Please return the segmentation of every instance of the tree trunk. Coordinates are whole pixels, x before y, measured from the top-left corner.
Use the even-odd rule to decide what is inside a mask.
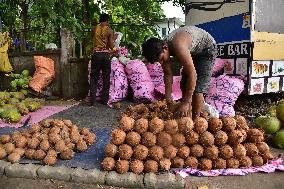
[[[83,22],[86,24],[90,23],[89,22],[89,0],[82,0],[83,2],[82,1],[83,7],[83,11],[82,9],[83,13]]]
[[[23,28],[21,32],[21,49],[22,51],[26,51],[26,42],[27,26],[27,18],[28,8],[28,4],[24,3],[22,4],[20,5],[22,6],[20,6],[22,10],[21,12],[21,16],[23,23]]]

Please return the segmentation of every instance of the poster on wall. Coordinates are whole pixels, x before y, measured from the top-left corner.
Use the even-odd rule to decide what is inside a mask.
[[[248,65],[248,58],[237,58],[236,61],[236,74],[238,75],[242,75],[246,76],[247,75]]]
[[[284,75],[284,61],[273,61],[272,70],[272,74],[273,76],[277,76]]]
[[[270,69],[269,71],[270,65],[270,61],[253,61],[251,65],[252,67],[251,73],[251,77],[265,77],[270,75]]]
[[[280,89],[280,77],[270,77],[272,78],[268,78],[267,87],[267,93],[276,92],[278,92]]]
[[[264,78],[260,78],[258,79],[251,79],[250,92],[248,93],[253,94],[262,94],[264,91],[265,83]]]

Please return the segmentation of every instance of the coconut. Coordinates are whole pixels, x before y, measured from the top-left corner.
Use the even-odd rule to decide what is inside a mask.
[[[268,160],[272,160],[274,158],[271,152],[268,151],[263,154],[262,153],[262,157],[265,164],[266,162],[267,164]]]
[[[58,142],[56,141],[62,140],[61,136],[59,134],[51,133],[50,132],[48,139],[51,144],[55,144]],[[72,137],[72,132],[71,135]]]
[[[20,154],[13,152],[15,153],[11,153],[8,157],[7,160],[12,163],[14,163],[19,162],[21,157]]]
[[[194,131],[192,131],[188,132],[185,136],[186,142],[187,145],[191,146],[198,143],[199,139],[199,134]]]
[[[6,149],[0,148],[0,160],[4,159],[7,155],[6,151],[4,150]]]
[[[167,159],[171,159],[175,157],[176,157],[178,149],[173,146],[174,145],[170,145],[164,148],[164,157],[169,158]]]
[[[118,160],[115,165],[116,169],[116,170],[119,174],[123,174],[129,171],[129,161],[125,160]]]
[[[67,148],[73,150],[75,149],[76,145],[75,144],[71,142],[67,142],[66,145]]]
[[[119,146],[118,150],[119,158],[126,160],[130,159],[132,157],[133,153],[132,147],[126,144],[123,144]]]
[[[115,157],[116,153],[117,155],[118,147],[117,146],[111,143],[108,143],[105,148],[104,153],[105,151],[105,156],[110,157]]]
[[[90,131],[90,133],[84,136],[83,138],[84,140],[87,144],[87,145],[91,145],[95,143],[96,137],[95,133],[91,133]]]
[[[40,124],[34,124],[32,125],[31,125],[30,129],[29,129],[31,133],[33,133],[40,132],[41,128]]]
[[[229,158],[231,159],[227,159],[227,168],[235,168],[235,169],[239,168],[239,161],[238,160],[234,158]]]
[[[68,149],[66,149],[60,153],[60,158],[63,160],[70,160],[74,157],[74,153],[72,149],[66,148]]]
[[[49,141],[47,140],[42,140],[40,144],[40,149],[45,150],[43,151],[48,151],[50,147]]]
[[[46,128],[50,127],[51,123],[52,120],[50,119],[45,119],[44,121],[43,119],[40,123],[40,125],[41,125]]]
[[[213,145],[213,146],[208,147],[204,149],[204,157],[205,157],[211,160],[214,160],[218,158],[218,155],[219,151],[217,147]]]
[[[209,113],[207,111],[203,111],[200,113],[200,117],[205,118],[207,121],[209,118]]]
[[[198,144],[193,145],[190,149],[191,155],[194,157],[198,157],[196,158],[202,157],[204,152],[204,148],[200,145]]]
[[[149,157],[154,160],[157,161],[161,160],[162,159],[164,154],[163,150],[164,149],[159,146],[155,145],[156,146],[152,146],[149,150]]]
[[[136,145],[138,146],[134,147],[133,152],[133,156],[135,159],[142,160],[146,159],[148,155],[148,151],[149,151],[147,147],[143,145]]]
[[[247,131],[243,129],[238,129],[243,135],[243,141],[245,141],[247,137]]]
[[[178,132],[178,124],[176,120],[169,120],[165,122],[165,124],[164,128],[165,132],[170,133],[168,134],[172,135]]]
[[[255,144],[251,143],[245,143],[243,144],[246,150],[246,152],[247,156],[252,157],[258,155],[259,152],[257,146]]]
[[[70,120],[63,120],[64,124],[68,127],[71,127],[72,123],[72,121]]]
[[[149,132],[145,132],[144,134],[143,132],[142,139],[142,144],[146,146],[146,147],[150,147],[155,145],[156,143],[156,135],[152,134],[154,133]]]
[[[215,145],[220,146],[224,145],[226,144],[228,139],[228,135],[223,131],[219,131],[215,134],[214,141]]]
[[[206,147],[209,146],[215,145],[214,144],[214,135],[207,131],[204,132],[200,135],[199,144],[201,144]]]
[[[236,126],[236,119],[235,121],[234,117],[223,117],[222,119],[223,125],[222,129],[225,131],[229,132],[235,130]]]
[[[227,161],[221,158],[218,158],[213,161],[213,165],[214,169],[226,169],[226,165],[227,163],[225,162]]]
[[[88,148],[88,147],[85,141],[83,140],[79,140],[77,144],[76,145],[76,149],[80,152],[86,151]]]
[[[157,136],[157,145],[161,146],[162,147],[166,147],[168,146],[172,143],[172,139],[171,135],[165,132],[160,132]]]
[[[235,117],[236,123],[236,129],[241,129],[248,130],[249,128],[249,127],[247,123],[246,118],[240,115],[236,115]]]
[[[163,171],[169,171],[171,166],[171,162],[170,159],[163,158],[165,159],[160,160],[159,165],[160,165],[160,169]]]
[[[260,142],[262,143],[258,143],[257,146],[258,149],[260,154],[264,154],[268,152],[269,152],[269,146],[264,142]]]
[[[240,167],[251,167],[252,165],[252,160],[247,156],[243,157],[239,160]]]
[[[139,160],[134,160],[130,162],[130,169],[133,173],[137,174],[141,174],[143,172],[144,168],[144,166],[143,161]]]
[[[242,132],[238,130],[234,130],[230,132],[229,131],[228,138],[228,142],[233,145],[236,145],[242,143],[244,140],[245,139]]]
[[[49,149],[49,151],[47,153],[48,156],[53,156],[57,157],[57,152],[53,149]]]
[[[186,141],[184,135],[180,133],[177,133],[173,135],[172,138],[172,143],[175,147],[179,147],[183,146]]]
[[[32,138],[37,138],[40,142],[41,138],[41,133],[39,132],[35,132],[32,136]]]
[[[149,126],[149,131],[153,133],[153,134],[157,134],[163,130],[164,128],[164,124],[163,120],[162,120],[157,117],[156,117],[150,121]]]
[[[184,159],[183,159],[179,157],[175,157],[171,160],[171,164],[173,168],[183,168],[184,166]]]
[[[264,133],[261,131],[257,129],[249,129],[247,132],[247,140],[250,142],[255,143],[259,143],[263,141],[264,141]]]
[[[234,157],[238,159],[239,160],[244,157],[246,156],[246,151],[245,147],[241,144],[239,144],[233,147]]]
[[[41,131],[42,134],[49,134],[50,128],[43,128]]]
[[[145,133],[143,132],[147,132],[148,128],[148,120],[144,118],[139,118],[141,119],[136,120],[134,124],[134,130],[140,134]]]
[[[25,148],[28,142],[29,141],[25,138],[27,137],[21,136],[20,136],[15,139],[15,143],[16,147],[21,148]]]
[[[50,129],[50,133],[59,134],[61,129],[60,128],[60,127],[55,126]]]
[[[194,127],[194,131],[195,131],[199,134],[200,134],[204,132],[208,129],[208,123],[206,119],[201,117],[199,117],[195,119]]]
[[[225,159],[229,159],[233,157],[233,149],[228,145],[223,145],[225,146],[221,146],[219,149],[219,155],[220,157]]]
[[[33,159],[38,160],[43,160],[45,158],[46,154],[43,150],[39,149],[41,150],[36,150],[33,154]]]
[[[25,152],[25,157],[29,159],[33,159],[34,157],[35,150],[33,149],[26,149]]]
[[[212,168],[212,161],[209,159],[205,158],[201,158],[199,162],[198,168],[202,170],[211,170]]]
[[[112,132],[112,137],[111,142],[116,145],[124,144],[123,143],[126,137],[126,133],[123,131],[119,129],[114,129]]]
[[[64,141],[62,140],[61,140],[57,142],[54,147],[55,150],[60,153],[62,152],[67,148]]]
[[[7,154],[9,154],[13,153],[15,149],[15,145],[12,143],[6,143],[5,145],[4,143],[4,148]]]
[[[126,132],[131,130],[133,129],[135,120],[133,118],[126,116],[122,116],[122,117],[119,121],[119,128]]]
[[[253,166],[262,166],[264,163],[263,158],[260,156],[257,155],[252,157],[252,162]]]
[[[147,173],[154,173],[158,172],[158,163],[156,161],[152,160],[147,160],[146,162],[145,160],[144,167],[144,171]]]
[[[178,156],[184,159],[185,159],[189,156],[190,152],[190,148],[188,146],[184,146],[180,148],[179,147],[177,154]]]
[[[180,132],[184,134],[186,134],[193,130],[194,126],[192,119],[189,117],[182,117],[182,118],[178,120],[178,127]]]
[[[222,120],[218,118],[210,118],[208,122],[208,130],[212,132],[212,133],[216,133],[222,129],[223,125]]]
[[[19,131],[15,131],[12,135],[12,137],[11,137],[13,141],[16,141],[17,139],[18,138],[22,136],[22,135]]]
[[[10,135],[2,135],[0,139],[0,140],[2,144],[9,143],[11,139]]]
[[[197,168],[198,166],[198,160],[194,157],[190,156],[188,157],[187,157],[184,163],[185,168],[186,167]]]
[[[133,132],[129,132],[126,136],[126,143],[130,145],[131,146],[136,146],[140,143],[141,139],[141,137],[139,133],[132,131]]]
[[[52,165],[56,164],[57,160],[56,156],[47,155],[43,160],[43,163],[46,165]]]
[[[284,149],[284,130],[281,130],[279,131],[274,134],[272,140],[273,138],[273,141],[274,145],[281,149]]]
[[[90,132],[88,128],[81,128],[80,130],[80,134],[83,135],[88,135]]]

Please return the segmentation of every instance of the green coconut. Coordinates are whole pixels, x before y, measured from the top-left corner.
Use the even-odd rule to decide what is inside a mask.
[[[275,105],[273,106],[272,106],[268,109],[267,114],[267,116],[276,117],[277,113],[276,115],[276,110],[277,106]]]
[[[26,107],[24,103],[18,103],[17,106],[18,109],[21,114],[21,115],[25,115],[29,113],[29,109]]]
[[[21,92],[10,92],[11,97],[14,98],[21,100],[25,99],[25,94]]]
[[[260,116],[255,119],[255,122],[257,125],[258,126],[265,131],[266,134],[272,134],[276,132],[280,129],[281,125],[281,123],[279,119],[275,117],[264,116]]]
[[[41,103],[40,102],[32,101],[34,102],[30,102],[27,106],[27,104],[25,104],[28,109],[28,110],[32,112],[37,110],[41,108]]]
[[[283,123],[284,121],[284,104],[279,104],[276,108],[276,110],[277,118],[281,120]]]
[[[7,101],[7,103],[12,104],[17,104],[21,101],[19,99],[15,98],[9,98]]]
[[[273,137],[273,141],[276,146],[281,149],[284,149],[284,130],[279,130],[281,131],[276,132]]]
[[[23,70],[22,73],[23,76],[28,77],[29,75],[29,71],[27,70]]]
[[[0,99],[3,100],[8,100],[6,99],[10,98],[10,96],[9,92],[5,92],[1,91],[0,94]]]
[[[17,109],[15,108],[7,108],[9,109],[5,109],[2,113],[2,118],[6,120],[7,121],[15,123],[20,121],[21,117],[21,115]]]

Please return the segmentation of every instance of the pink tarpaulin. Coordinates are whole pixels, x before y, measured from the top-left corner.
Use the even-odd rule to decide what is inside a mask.
[[[243,168],[237,169],[222,169],[206,171],[202,171],[198,169],[191,168],[187,168],[181,169],[174,171],[177,174],[184,178],[190,175],[207,177],[222,176],[230,176],[234,175],[243,176],[252,173],[260,172],[271,173],[277,171],[284,171],[283,159],[282,158],[278,158],[262,166],[258,167]]]
[[[32,124],[40,122],[40,121],[49,117],[55,114],[70,108],[71,107],[76,105],[79,103],[76,103],[71,105],[53,106],[44,106],[40,109],[34,112],[30,112],[28,115],[22,116],[20,122],[16,123],[7,123],[1,120],[0,121],[0,128],[7,127],[11,127],[18,128],[22,126],[29,116],[31,116],[31,118],[29,122],[29,124]]]

